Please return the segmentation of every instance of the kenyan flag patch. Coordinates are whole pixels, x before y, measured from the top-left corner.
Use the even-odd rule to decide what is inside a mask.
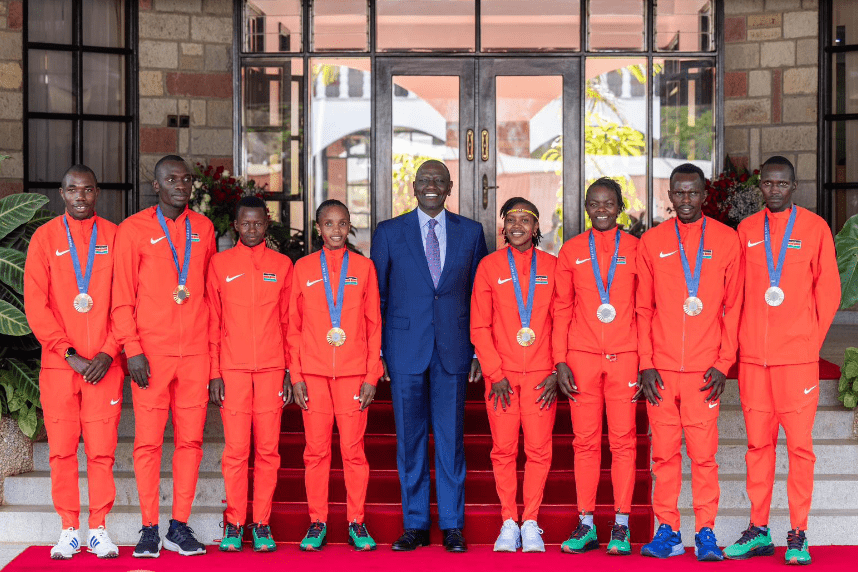
[[[712,257],[712,250],[708,250],[704,249],[702,255],[703,259],[711,259]]]
[[[618,256],[617,259],[617,264],[620,265],[625,265],[626,263],[626,257],[622,256]]]
[[[358,284],[358,277],[348,276],[345,279],[345,285],[352,285],[357,286]]]
[[[277,279],[276,274],[272,273],[263,273],[263,281],[268,282],[277,282]]]
[[[108,245],[96,245],[95,250],[95,254],[101,255],[108,254],[109,250]]]
[[[192,233],[191,236],[191,241],[194,242],[200,242],[200,239],[199,234],[195,233]]]
[[[794,249],[801,249],[801,244],[802,244],[801,240],[794,239],[790,239],[788,242],[787,248]]]
[[[536,285],[547,285],[548,283],[548,279],[547,275],[537,275],[535,281]]]

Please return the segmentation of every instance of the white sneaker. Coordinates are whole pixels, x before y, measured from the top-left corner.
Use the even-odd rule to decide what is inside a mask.
[[[87,545],[89,552],[93,553],[100,558],[114,558],[118,557],[118,548],[111,540],[104,526],[100,526],[96,529],[91,529]]]
[[[533,520],[527,520],[522,525],[521,532],[523,552],[545,552],[545,546],[541,535],[544,531],[539,528],[537,522]]]
[[[499,535],[494,545],[494,551],[499,552],[514,552],[522,546],[521,539],[521,532],[516,522],[511,519],[506,519],[503,524]]]
[[[50,555],[52,559],[62,560],[71,559],[73,555],[79,553],[80,549],[79,538],[79,534],[77,529],[70,527],[63,530],[61,534],[58,542],[51,550]]]

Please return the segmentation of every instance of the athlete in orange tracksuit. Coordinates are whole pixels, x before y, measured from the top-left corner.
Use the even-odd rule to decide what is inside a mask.
[[[134,462],[143,526],[141,538],[132,554],[136,557],[158,557],[161,545],[159,530],[159,489],[162,447],[168,412],[172,412],[174,432],[172,521],[163,546],[184,555],[205,553],[204,545],[197,542],[187,524],[195,492],[202,451],[202,440],[208,399],[209,359],[208,334],[208,309],[205,298],[205,277],[209,262],[216,249],[214,228],[208,218],[187,208],[193,181],[188,166],[180,156],[165,156],[156,165],[153,186],[159,197],[158,204],[129,217],[120,225],[117,238],[112,317],[117,341],[124,346],[132,385],[135,420]]]
[[[669,197],[678,216],[644,233],[639,245],[637,266],[639,282],[637,297],[638,348],[641,371],[638,394],[647,397],[652,439],[653,472],[656,480],[653,497],[653,511],[661,524],[652,542],[642,547],[642,554],[663,558],[684,553],[679,530],[680,518],[677,506],[681,485],[681,444],[683,431],[691,463],[693,499],[696,525],[695,551],[699,560],[723,560],[713,530],[719,499],[718,466],[715,459],[718,443],[719,398],[726,382],[726,373],[736,358],[738,321],[741,310],[742,292],[741,250],[734,230],[701,214],[706,194],[702,170],[692,164],[683,164],[673,170]]]
[[[211,362],[210,400],[221,408],[225,439],[222,464],[227,500],[224,537],[220,545],[221,551],[240,551],[244,524],[247,514],[248,465],[252,425],[254,438],[253,503],[252,533],[255,551],[273,551],[277,547],[271,537],[269,521],[280,461],[278,449],[282,408],[291,398],[286,342],[292,273],[292,264],[288,257],[268,248],[265,243],[268,215],[265,202],[256,197],[244,197],[239,201],[234,225],[240,239],[236,246],[212,257],[207,278],[207,301],[209,305]]]
[[[745,262],[744,303],[739,331],[739,388],[748,437],[747,466],[747,490],[751,505],[751,523],[740,541],[725,550],[729,558],[741,558],[773,553],[774,548],[768,526],[775,470],[775,456],[779,424],[785,429],[789,460],[788,491],[791,527],[788,537],[787,563],[810,564],[806,535],[813,488],[814,460],[812,430],[819,397],[819,352],[840,302],[840,280],[830,228],[823,219],[791,202],[796,187],[794,169],[784,157],[772,157],[762,167],[760,185],[768,208],[742,221],[738,229]],[[766,221],[769,227],[770,245],[766,244]],[[773,275],[769,268],[767,253],[771,253]]]
[[[30,242],[24,271],[24,296],[27,321],[43,348],[39,386],[50,450],[52,497],[55,508],[61,518],[63,531],[51,554],[53,559],[69,559],[81,549],[78,532],[80,507],[77,452],[80,438],[83,433],[86,454],[90,512],[88,549],[103,558],[118,556],[118,550],[104,530],[105,518],[115,501],[115,485],[112,473],[121,408],[123,375],[117,359],[119,348],[112,332],[109,316],[115,249],[116,225],[97,216],[94,209],[99,191],[94,173],[85,165],[74,165],[64,176],[60,194],[66,206],[66,213],[46,223],[35,231]],[[73,256],[77,257],[79,269],[75,268]]]
[[[493,550],[513,553],[520,545],[525,552],[541,552],[545,550],[537,520],[552,457],[552,431],[555,419],[556,376],[553,371],[551,348],[552,313],[556,256],[536,249],[540,238],[537,209],[530,201],[514,196],[504,204],[500,212],[504,222],[503,233],[508,246],[485,257],[477,268],[471,300],[471,338],[485,378],[487,406],[493,441],[491,456],[497,491],[500,499],[503,523]],[[516,461],[520,427],[523,431],[526,457],[523,491],[524,506],[521,529],[518,524]],[[522,339],[523,332],[532,337]]]
[[[359,550],[374,550],[376,545],[364,525],[364,506],[370,469],[364,451],[364,437],[367,421],[367,409],[375,394],[375,387],[383,372],[380,356],[381,346],[381,320],[376,269],[371,260],[345,249],[350,226],[348,209],[338,200],[327,200],[320,204],[316,213],[316,225],[324,243],[324,249],[299,260],[294,267],[290,306],[288,341],[294,400],[302,408],[306,443],[304,455],[306,489],[311,525],[300,545],[301,550],[320,550],[326,541],[332,429],[335,418],[338,428],[347,496],[347,518],[349,522],[349,543]]]
[[[574,437],[575,480],[580,517],[578,527],[562,547],[565,552],[580,553],[599,547],[592,514],[595,509],[601,462],[602,417],[604,409],[607,415],[609,440],[612,456],[611,470],[616,518],[607,552],[619,555],[630,554],[628,522],[635,479],[636,437],[634,396],[638,368],[635,308],[637,238],[617,228],[617,217],[624,208],[620,185],[611,178],[600,178],[589,186],[585,199],[585,207],[594,227],[563,244],[559,255],[556,291],[553,348],[560,386],[564,388],[563,376],[570,375],[576,386],[576,397],[570,400]],[[601,286],[596,282],[590,240],[596,253]],[[615,256],[615,269],[608,292],[609,273]],[[604,294],[612,309],[602,307]]]

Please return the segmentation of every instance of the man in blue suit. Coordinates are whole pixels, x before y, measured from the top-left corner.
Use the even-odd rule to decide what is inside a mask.
[[[378,272],[383,331],[382,351],[386,378],[390,379],[397,435],[397,457],[404,517],[404,534],[392,545],[395,551],[409,551],[429,544],[430,477],[428,447],[429,425],[431,419],[435,445],[436,489],[439,517],[445,548],[452,553],[468,550],[463,535],[465,466],[463,432],[466,381],[479,382],[482,377],[469,337],[470,296],[478,264],[487,253],[484,233],[479,223],[444,210],[444,204],[452,189],[449,171],[442,162],[431,160],[423,163],[418,170],[413,185],[418,209],[379,224],[372,240],[371,257]]]

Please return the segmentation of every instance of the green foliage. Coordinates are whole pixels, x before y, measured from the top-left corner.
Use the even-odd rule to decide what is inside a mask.
[[[838,385],[838,399],[842,402],[844,406],[851,409],[858,406],[858,348],[850,347],[845,350],[844,366],[842,369],[842,375]]]
[[[417,170],[422,163],[432,158],[430,157],[400,153],[393,154],[393,170],[392,175],[393,193],[392,216],[396,216],[409,211],[417,207],[417,201],[412,192],[412,184],[416,176]]]
[[[841,309],[848,308],[858,303],[858,264],[858,214],[848,219],[841,230],[835,237],[835,243],[838,267],[841,280]]]

